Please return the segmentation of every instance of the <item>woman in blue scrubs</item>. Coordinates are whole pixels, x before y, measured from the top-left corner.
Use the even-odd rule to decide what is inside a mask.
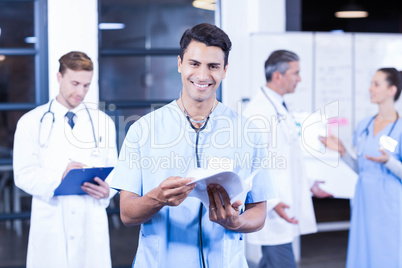
[[[346,268],[362,267],[366,268],[377,267],[398,268],[402,267],[402,186],[401,182],[402,174],[402,122],[394,106],[401,93],[402,85],[402,74],[393,68],[382,68],[375,73],[369,90],[371,102],[378,105],[378,113],[361,121],[355,130],[353,142],[356,149],[357,160],[349,155],[342,143],[335,136],[321,137],[322,143],[330,149],[337,150],[340,154],[343,160],[359,174],[352,210]]]

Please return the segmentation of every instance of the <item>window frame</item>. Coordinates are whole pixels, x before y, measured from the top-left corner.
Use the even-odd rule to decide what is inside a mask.
[[[49,96],[48,67],[48,43],[47,4],[47,0],[0,0],[2,2],[33,2],[34,22],[34,34],[37,40],[33,48],[14,48],[12,47],[0,48],[0,55],[11,56],[34,56],[34,62],[35,92],[35,99],[34,103],[25,102],[13,103],[0,103],[0,111],[6,111],[29,110],[33,109],[37,106],[48,102]],[[0,159],[0,165],[8,164],[12,164],[12,159]]]
[[[163,48],[136,48],[130,49],[126,48],[120,49],[102,48],[101,44],[102,36],[102,30],[98,28],[98,56],[99,60],[103,57],[135,57],[158,56],[177,56],[180,52],[180,48],[165,49]],[[101,94],[99,94],[99,98],[105,105],[107,107],[111,104],[115,105],[116,109],[126,109],[149,108],[155,104],[167,104],[173,101],[175,99],[161,99],[126,101],[108,101],[102,100]],[[216,1],[215,19],[215,23],[219,28],[221,24],[221,18],[220,14],[221,10],[221,0]],[[98,0],[98,24],[101,23],[101,0]],[[221,102],[222,92],[222,86],[221,84],[217,90],[217,99]],[[99,73],[101,73],[102,64],[99,64]],[[101,83],[99,81],[99,87],[101,87]],[[101,92],[100,88],[98,92]]]

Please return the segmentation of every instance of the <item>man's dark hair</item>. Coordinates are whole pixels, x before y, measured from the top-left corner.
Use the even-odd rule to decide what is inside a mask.
[[[299,57],[293,52],[285,50],[277,50],[271,53],[271,54],[265,62],[264,68],[265,72],[266,81],[269,82],[272,80],[272,76],[275,71],[277,71],[283,75],[289,68],[289,62],[295,61],[299,61]]]
[[[185,31],[180,41],[180,55],[181,61],[183,61],[183,57],[186,49],[192,40],[197,41],[203,43],[207,46],[215,46],[221,48],[224,53],[224,66],[226,66],[228,62],[229,50],[230,52],[232,44],[227,34],[222,30],[216,26],[206,23],[201,23]]]
[[[93,65],[92,61],[85,53],[77,51],[72,51],[62,56],[59,60],[60,65],[59,70],[59,71],[63,76],[65,72],[68,69],[75,71],[93,71]]]

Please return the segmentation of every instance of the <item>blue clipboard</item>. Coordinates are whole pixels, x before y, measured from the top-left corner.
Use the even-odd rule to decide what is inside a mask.
[[[84,182],[96,183],[94,180],[95,177],[98,177],[104,181],[113,169],[113,167],[102,167],[100,168],[90,168],[74,169],[70,170],[61,182],[59,186],[54,190],[54,196],[65,195],[79,195],[88,194],[80,188]]]

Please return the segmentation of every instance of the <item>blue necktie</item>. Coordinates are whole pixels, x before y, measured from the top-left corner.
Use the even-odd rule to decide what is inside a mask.
[[[74,125],[74,121],[73,119],[75,115],[74,113],[69,111],[70,112],[67,112],[65,116],[68,118],[68,123],[73,130]]]
[[[283,101],[282,105],[284,106],[287,111],[288,111],[288,109],[284,101]]]

